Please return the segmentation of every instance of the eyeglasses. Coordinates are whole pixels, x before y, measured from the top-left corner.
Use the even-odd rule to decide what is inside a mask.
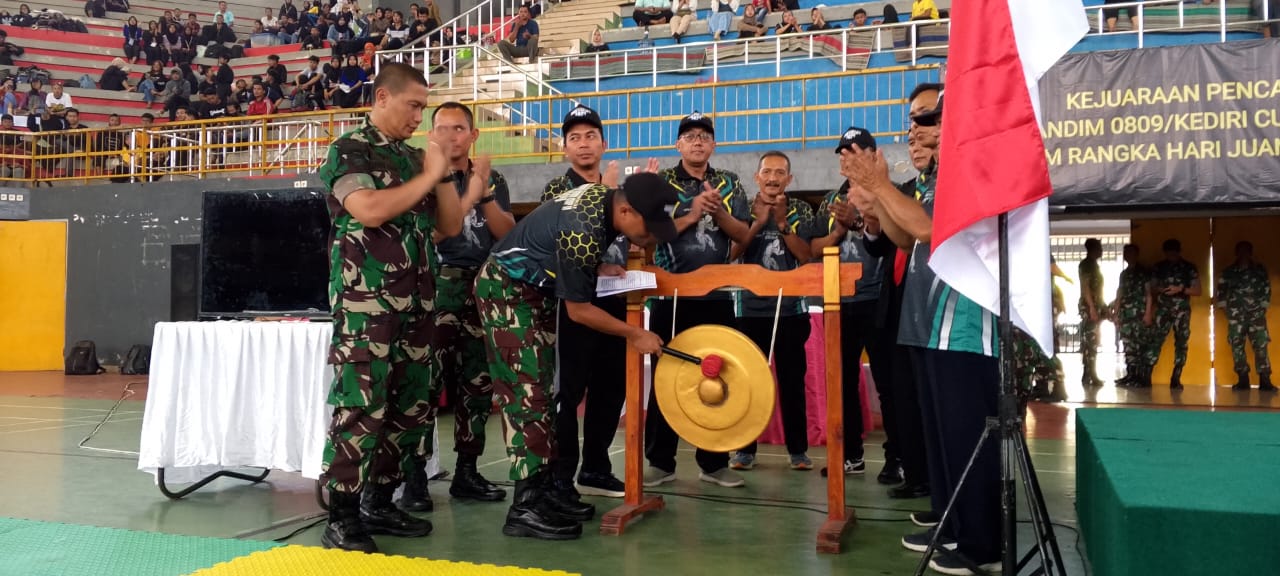
[[[687,132],[679,136],[679,139],[689,143],[700,142],[714,142],[714,135],[703,132]]]

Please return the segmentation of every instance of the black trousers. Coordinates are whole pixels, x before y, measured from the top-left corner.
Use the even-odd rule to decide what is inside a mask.
[[[655,396],[651,392],[646,415],[645,444],[646,457],[650,465],[672,473],[676,467],[676,453],[679,438],[666,421],[660,409]],[[675,308],[677,333],[689,328],[705,324],[713,324],[735,327],[735,316],[732,301],[727,299],[710,301],[685,298],[679,300]],[[664,342],[670,342],[673,310],[671,301],[661,300],[653,303],[650,315],[650,329],[661,337]],[[728,453],[711,452],[700,449],[696,450],[696,461],[704,472],[715,472],[728,466]]]
[[[807,357],[805,346],[810,334],[810,319],[807,314],[780,317],[774,346],[774,364],[777,376],[776,380],[786,447],[790,455],[803,454],[808,450],[807,435],[806,385]],[[767,356],[773,334],[773,317],[744,317],[738,319],[740,330],[755,342]],[[758,443],[753,442],[741,451],[755,455]]]
[[[892,372],[882,367],[889,359],[883,355],[884,346],[875,327],[875,301],[841,304],[842,404],[845,446],[845,459],[855,461],[864,457],[863,442],[864,425],[859,391],[861,380],[861,357],[865,349],[869,358],[880,402],[886,437],[884,448],[886,460],[897,459],[896,434],[893,425],[897,421],[893,414],[894,405],[890,378],[885,374]]]
[[[987,418],[996,416],[999,386],[999,365],[997,359],[972,353],[914,349],[914,356],[922,370],[920,397],[928,459],[932,500],[935,512],[944,510],[984,429]],[[959,552],[978,563],[999,561],[1001,553],[999,437],[995,434],[985,442],[958,497],[945,533],[957,540]]]
[[[624,338],[603,334],[570,320],[566,306],[560,305],[557,341],[558,381],[556,430],[558,457],[552,466],[557,478],[572,479],[579,465],[578,407],[586,396],[586,404],[582,427],[581,470],[590,473],[611,473],[612,469],[608,452],[618,428],[621,411],[625,402],[626,342]],[[616,318],[625,320],[626,302],[622,297],[596,298],[594,303]]]

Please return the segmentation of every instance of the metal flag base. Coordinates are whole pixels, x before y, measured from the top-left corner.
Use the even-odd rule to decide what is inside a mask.
[[[1043,495],[1026,443],[1018,399],[1014,390],[1013,327],[1011,320],[1010,267],[1007,212],[998,215],[1000,312],[999,319],[1000,369],[1000,386],[997,417],[987,418],[984,429],[954,489],[915,572],[916,576],[922,576],[937,547],[937,541],[951,515],[957,499],[981,450],[994,433],[999,434],[1001,467],[1001,510],[1003,541],[1002,573],[1006,576],[1016,576],[1037,557],[1040,563],[1031,576],[1065,574],[1065,566]],[[1015,474],[1021,478],[1035,536],[1034,546],[1022,557],[1018,558]],[[977,574],[988,574],[975,565],[969,564],[968,568]]]

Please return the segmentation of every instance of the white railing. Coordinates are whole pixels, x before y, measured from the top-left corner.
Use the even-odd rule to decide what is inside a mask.
[[[504,60],[501,55],[477,43],[456,46],[417,47],[379,53],[381,57],[375,59],[375,75],[383,60],[406,63],[423,71],[434,88],[454,88],[465,85],[464,78],[470,75],[471,101],[480,99],[482,89],[499,91],[513,90],[527,96],[564,95],[561,91],[544,80],[540,74],[530,72],[519,66]],[[496,63],[491,72],[482,70],[484,62]],[[530,86],[535,89],[531,94]]]
[[[555,80],[595,80],[595,90],[600,90],[600,79],[619,76],[650,75],[656,87],[659,73],[696,72],[710,69],[712,80],[718,80],[720,69],[731,67],[773,62],[777,74],[781,74],[783,62],[823,58],[835,61],[842,70],[849,70],[850,59],[865,58],[863,54],[849,52],[850,48],[869,47],[870,54],[910,54],[902,63],[916,65],[922,57],[943,55],[949,43],[919,45],[921,28],[943,25],[950,27],[950,19],[923,20],[814,32],[701,42],[564,55],[542,56],[543,65],[564,66],[566,76]],[[1147,34],[1177,31],[1218,30],[1221,42],[1226,42],[1228,30],[1263,26],[1271,20],[1269,1],[1261,2],[1263,13],[1258,20],[1228,21],[1228,6],[1225,0],[1218,1],[1218,20],[1212,24],[1187,25],[1184,0],[1148,0],[1095,6],[1085,8],[1096,27],[1089,36],[1136,35],[1138,48],[1145,47]],[[1104,11],[1121,10],[1135,6],[1137,13],[1130,29],[1106,32]],[[1178,15],[1177,24],[1152,26],[1147,23],[1146,8],[1176,5]],[[621,71],[605,71],[600,61],[621,58]],[[894,45],[895,32],[905,30],[907,46],[899,48]],[[839,44],[825,52],[816,38],[828,37]],[[575,72],[574,63],[590,62],[589,73]],[[659,60],[676,61],[677,54],[680,66],[659,66]],[[872,39],[867,47],[866,38]]]
[[[472,37],[470,30],[475,27],[479,32],[473,37],[480,41],[493,36],[493,31],[485,33],[482,27],[491,26],[498,30],[504,28],[515,15],[521,4],[521,0],[483,0],[474,6],[442,24],[435,30],[430,31],[427,35],[416,39],[405,46],[407,48],[424,45],[428,39],[436,35],[441,29],[448,28],[461,29],[467,31],[468,37]]]

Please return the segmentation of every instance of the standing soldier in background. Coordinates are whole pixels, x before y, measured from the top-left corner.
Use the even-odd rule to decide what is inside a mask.
[[[1084,387],[1099,387],[1104,383],[1096,376],[1096,364],[1099,341],[1098,336],[1099,325],[1106,317],[1103,293],[1103,277],[1097,260],[1102,256],[1102,245],[1098,238],[1090,238],[1085,241],[1086,258],[1080,262],[1078,269],[1081,290],[1078,308],[1080,316],[1081,350],[1083,369],[1082,383]]]
[[[1116,382],[1117,386],[1146,388],[1150,387],[1151,369],[1158,354],[1151,328],[1154,316],[1154,302],[1151,270],[1139,263],[1139,247],[1134,244],[1126,244],[1123,249],[1123,259],[1128,264],[1120,276],[1116,299],[1110,306],[1123,345],[1126,374]]]
[[[1271,294],[1269,276],[1265,267],[1253,260],[1253,247],[1250,242],[1242,241],[1235,246],[1236,261],[1224,270],[1218,282],[1216,297],[1219,305],[1225,308],[1228,327],[1228,337],[1238,381],[1232,388],[1236,390],[1246,390],[1250,388],[1248,364],[1245,349],[1246,337],[1252,342],[1256,367],[1259,377],[1259,390],[1272,392],[1276,389],[1270,381],[1270,366],[1267,348],[1269,341],[1266,314]]]
[[[428,535],[431,523],[405,514],[392,503],[392,495],[415,457],[425,457],[430,448],[425,435],[434,417],[434,364],[430,356],[436,260],[431,235],[453,236],[461,232],[462,214],[458,194],[443,179],[447,173],[450,143],[434,137],[425,153],[407,143],[421,122],[429,88],[421,72],[404,63],[385,64],[373,85],[374,103],[363,125],[333,141],[319,173],[328,192],[327,203],[332,220],[329,285],[330,304],[333,315],[333,338],[327,362],[336,370],[328,402],[334,409],[324,452],[323,468],[330,492],[328,523],[321,540],[325,548],[377,552],[371,532],[411,537]]]
[[[450,141],[452,153],[450,163],[452,187],[460,198],[463,221],[461,235],[436,240],[440,264],[436,287],[433,344],[433,353],[438,364],[441,383],[454,412],[454,449],[457,454],[455,472],[449,492],[455,498],[483,501],[502,501],[507,494],[478,473],[477,462],[485,447],[485,427],[493,407],[493,384],[488,370],[483,330],[474,298],[473,288],[478,269],[487,259],[492,246],[515,226],[510,209],[509,191],[504,176],[490,168],[489,158],[482,157],[473,162],[468,155],[479,134],[470,109],[456,102],[446,102],[434,110],[432,117],[432,134]],[[409,511],[428,511],[432,509],[423,462],[415,462],[400,506]]]
[[[1151,344],[1157,360],[1164,341],[1170,331],[1174,333],[1175,355],[1170,385],[1170,389],[1182,389],[1180,378],[1186,360],[1190,331],[1190,317],[1191,313],[1190,298],[1202,294],[1196,267],[1182,258],[1180,242],[1176,239],[1167,239],[1162,246],[1166,259],[1155,265],[1153,283],[1157,292],[1155,321],[1156,333]]]

